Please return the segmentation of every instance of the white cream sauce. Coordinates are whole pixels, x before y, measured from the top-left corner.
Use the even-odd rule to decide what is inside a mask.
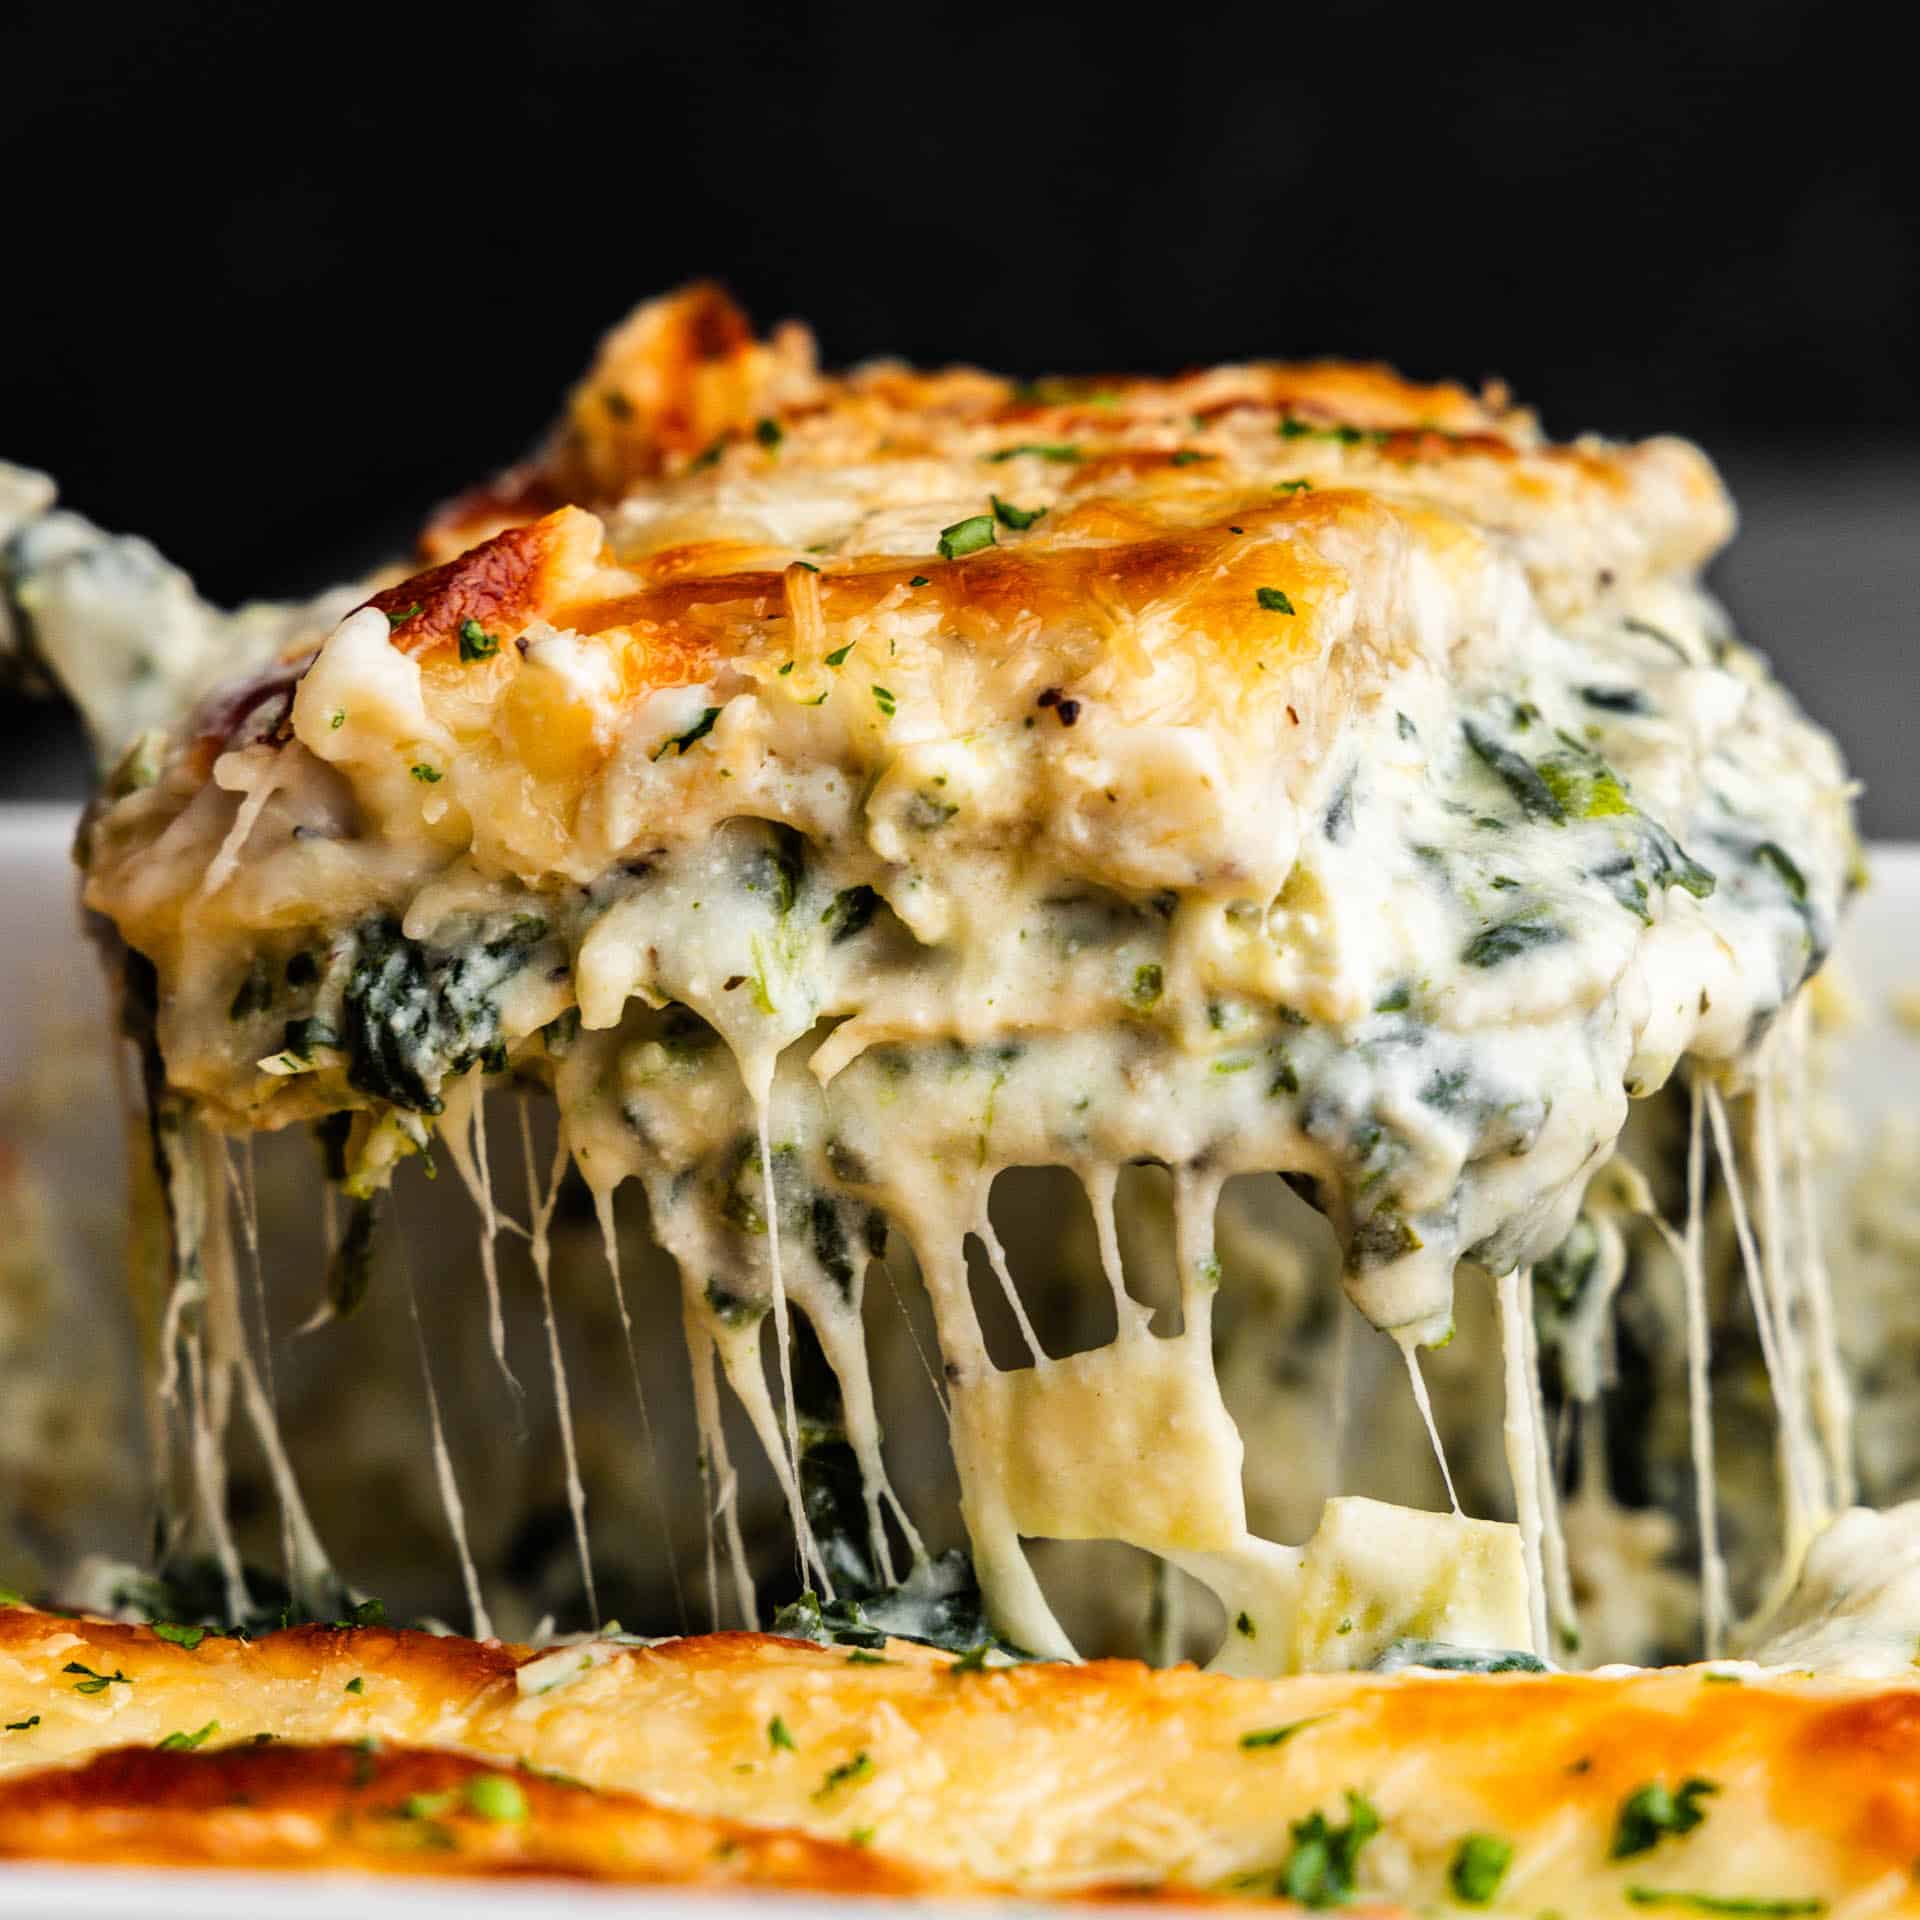
[[[637,1179],[682,1277],[707,1492],[743,1620],[754,1612],[716,1383],[724,1375],[781,1485],[809,1584],[911,1577],[926,1555],[887,1479],[860,1310],[868,1256],[890,1227],[911,1243],[934,1304],[963,1508],[983,1589],[1000,1630],[1035,1653],[1071,1653],[1025,1552],[1030,1539],[1121,1539],[1175,1562],[1256,1626],[1227,1647],[1265,1670],[1344,1656],[1301,1622],[1315,1570],[1398,1638],[1429,1617],[1546,1645],[1550,1502],[1523,1267],[1563,1241],[1628,1111],[1689,1056],[1701,1072],[1740,1072],[1830,938],[1849,844],[1837,764],[1696,589],[1647,580],[1550,622],[1516,568],[1487,630],[1456,637],[1444,671],[1410,658],[1385,703],[1349,715],[1337,759],[1293,770],[1294,789],[1254,793],[1211,735],[1086,714],[1068,749],[1030,728],[947,737],[907,710],[876,779],[849,779],[786,693],[728,685],[675,696],[718,720],[680,753],[645,707],[573,819],[565,869],[518,878],[511,822],[466,802],[465,771],[376,611],[341,622],[303,675],[270,777],[237,757],[230,782],[192,783],[179,762],[102,817],[93,857],[128,920],[150,924],[180,869],[202,878],[167,953],[156,1039],[173,1081],[225,1126],[351,1109],[350,1188],[370,1191],[438,1128],[480,1202],[490,1329],[506,1367],[484,1154],[478,1075],[507,1066],[552,1082],[567,1147],[598,1202]],[[1241,1441],[1220,1397],[1211,1339],[1214,1198],[1232,1173],[1278,1169],[1308,1180],[1343,1242],[1347,1295],[1408,1356],[1448,1335],[1462,1258],[1499,1279],[1518,1538],[1454,1514],[1397,1518],[1402,1537],[1437,1544],[1420,1598],[1404,1555],[1263,1541],[1247,1530]],[[1844,1483],[1830,1317],[1815,1270],[1789,1258],[1775,1121],[1762,1124],[1760,1231],[1748,1219],[1718,1087],[1706,1088],[1780,1420],[1795,1564]],[[1089,1190],[1118,1330],[1107,1346],[1057,1359],[1040,1351],[986,1219],[994,1176],[1016,1165],[1070,1166]],[[216,1461],[235,1369],[229,1307],[183,1257],[167,1343],[185,1353],[200,1518],[240,1596]],[[1180,1330],[1156,1334],[1122,1274],[1110,1207],[1119,1168],[1146,1158],[1174,1171]],[[865,1534],[841,1563],[810,1517],[810,1453],[832,1441],[859,1465]],[[536,638],[522,694],[614,711],[574,635]],[[1019,1368],[990,1360],[966,1274],[967,1235],[980,1237],[1031,1351]],[[486,1621],[428,1375],[436,1460],[477,1623]],[[834,1385],[804,1405],[795,1354],[805,1326]],[[1499,1595],[1511,1547],[1527,1571],[1517,1617]],[[592,1583],[570,1439],[568,1495]]]

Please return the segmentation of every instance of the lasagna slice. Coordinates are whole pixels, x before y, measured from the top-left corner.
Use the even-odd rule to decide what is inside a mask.
[[[1777,1130],[1733,1126],[1725,1096],[1791,1070],[1856,859],[1844,768],[1699,583],[1732,518],[1710,465],[1682,442],[1552,444],[1509,399],[1341,364],[1231,366],[1169,379],[1013,380],[879,364],[829,376],[796,327],[761,342],[717,291],[698,287],[642,309],[610,337],[544,451],[432,522],[418,572],[311,607],[213,616],[148,554],[135,565],[16,483],[9,601],[42,656],[145,659],[95,724],[115,763],[81,839],[87,904],[109,936],[153,1120],[152,1189],[172,1258],[153,1299],[152,1396],[178,1528],[212,1554],[232,1622],[255,1606],[225,1511],[222,1438],[237,1416],[255,1427],[282,1503],[294,1607],[324,1620],[347,1606],[277,1435],[236,1286],[227,1140],[311,1125],[345,1211],[330,1272],[335,1311],[350,1308],[395,1175],[439,1155],[475,1194],[496,1343],[489,1095],[543,1088],[558,1115],[555,1164],[527,1223],[539,1276],[561,1172],[576,1169],[609,1229],[615,1191],[633,1181],[683,1282],[714,1623],[759,1627],[724,1413],[730,1395],[784,1493],[806,1596],[785,1624],[834,1645],[945,1686],[947,1674],[887,1635],[950,1643],[964,1661],[1076,1656],[1029,1557],[1031,1542],[1126,1542],[1212,1592],[1227,1627],[1210,1677],[1040,1670],[990,1681],[1019,1716],[1106,1693],[1274,1718],[1279,1767],[1326,1745],[1312,1701],[1525,1700],[1530,1715],[1646,1697],[1690,1739],[1775,1708],[1700,1682],[1501,1681],[1564,1650],[1572,1628],[1538,1374],[1547,1323],[1576,1393],[1605,1340],[1622,1220],[1651,1209],[1647,1185],[1613,1157],[1630,1106],[1686,1068],[1694,1150],[1755,1174],[1737,1229],[1781,1433],[1784,1562],[1771,1613],[1852,1489],[1831,1311],[1817,1267],[1794,1261]],[[1395,1342],[1423,1407],[1419,1353],[1451,1336],[1457,1283],[1491,1291],[1517,1526],[1336,1498],[1304,1543],[1255,1535],[1215,1366],[1216,1202],[1235,1174],[1279,1171],[1328,1218],[1352,1306]],[[932,1554],[888,1472],[862,1315],[869,1260],[891,1243],[910,1252],[930,1298],[973,1576]],[[1092,1200],[1108,1339],[1069,1355],[1044,1348],[987,1208],[1003,1168],[1068,1168]],[[1130,1287],[1112,1220],[1120,1170],[1146,1161],[1171,1175],[1171,1309]],[[1348,1813],[1301,1798],[1299,1842],[1352,1865],[1386,1802],[1356,1781]],[[1696,1440],[1708,1434],[1701,1233],[1670,1231],[1686,1281]],[[1280,1865],[1265,1861],[1164,1844],[1151,1873],[1195,1886]],[[1465,1665],[1495,1677],[1255,1684],[1244,1676]],[[1699,1501],[1707,1650],[1728,1632],[1708,1490]],[[795,1656],[766,1640],[701,1643],[686,1656],[772,1670]],[[789,1821],[798,1805],[733,1802],[696,1761],[701,1811]],[[1669,1767],[1643,1782],[1687,1833],[1702,1796]],[[598,1640],[537,1660],[611,1662],[623,1685],[647,1662]],[[100,618],[113,570],[151,618]],[[155,677],[187,694],[184,717],[156,725]],[[452,1532],[463,1543],[459,1494],[435,1434]],[[1054,1883],[1017,1847],[1003,1876]],[[593,1577],[563,1417],[586,1592]],[[1075,1884],[1123,1872],[1093,1850]]]

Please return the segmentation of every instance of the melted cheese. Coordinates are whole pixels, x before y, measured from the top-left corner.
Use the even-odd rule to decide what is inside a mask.
[[[1685,1058],[1736,1075],[1829,941],[1851,845],[1839,758],[1727,632],[1695,576],[1731,522],[1706,463],[1682,445],[1550,447],[1523,413],[1362,369],[1258,367],[1035,397],[976,373],[818,375],[792,335],[761,347],[698,293],[641,314],[608,348],[542,465],[442,524],[443,564],[383,591],[252,689],[206,702],[90,831],[88,897],[159,975],[155,1038],[170,1090],[212,1126],[242,1129],[350,1113],[349,1185],[368,1193],[407,1155],[478,1120],[478,1075],[507,1066],[552,1085],[567,1147],[598,1201],[635,1179],[684,1281],[703,1445],[744,1618],[752,1618],[712,1369],[718,1362],[783,1490],[808,1580],[830,1594],[837,1574],[806,1503],[810,1411],[795,1392],[796,1318],[823,1350],[864,1487],[867,1572],[923,1558],[883,1464],[860,1310],[865,1253],[890,1226],[910,1244],[935,1303],[964,1513],[995,1619],[1033,1651],[1072,1651],[1027,1558],[1033,1538],[1118,1538],[1178,1562],[1235,1610],[1289,1608],[1303,1553],[1250,1533],[1236,1435],[1212,1373],[1213,1201],[1230,1173],[1281,1168],[1309,1180],[1341,1237],[1349,1298],[1408,1355],[1450,1332],[1458,1261],[1504,1276],[1512,1459],[1542,1645],[1548,1523],[1519,1269],[1560,1242],[1627,1113]],[[1000,1169],[1066,1165],[1091,1192],[1118,1332],[1101,1350],[1004,1369],[989,1358],[964,1259]],[[1108,1203],[1119,1166],[1146,1158],[1176,1171],[1178,1329],[1153,1330],[1120,1269]],[[1795,1559],[1818,1520],[1798,1333],[1771,1200],[1750,1271],[1784,1422]],[[230,1376],[214,1295],[179,1294],[203,1525],[225,1558],[214,1450]],[[1404,1523],[1472,1564],[1457,1498],[1452,1519]],[[178,1203],[183,1275],[211,1229]],[[1279,1632],[1258,1643],[1275,1666],[1321,1655]],[[492,1195],[477,1162],[492,1326]]]

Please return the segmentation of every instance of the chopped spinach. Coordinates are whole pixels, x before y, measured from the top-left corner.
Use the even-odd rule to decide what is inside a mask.
[[[1531,1652],[1514,1649],[1491,1649],[1460,1646],[1451,1643],[1413,1638],[1400,1638],[1391,1643],[1373,1663],[1373,1671],[1391,1673],[1414,1667],[1469,1674],[1546,1673],[1546,1664]]]
[[[1499,778],[1516,800],[1526,818],[1563,824],[1566,818],[1565,810],[1551,787],[1531,762],[1471,722],[1463,722],[1463,733],[1474,754]]]
[[[440,1090],[447,1080],[482,1062],[499,1035],[498,994],[547,936],[547,921],[533,914],[493,914],[471,927],[467,940],[451,945],[410,940],[392,916],[374,916],[355,929],[351,964],[342,1000],[339,1045],[347,1056],[346,1078],[355,1090],[410,1111],[436,1115],[444,1109]]]
[[[1546,1297],[1563,1315],[1574,1311],[1598,1271],[1601,1247],[1598,1233],[1592,1222],[1584,1217],[1578,1219],[1561,1244],[1532,1268],[1535,1289]]]
[[[1488,926],[1476,935],[1461,952],[1463,964],[1487,970],[1530,952],[1565,942],[1569,936],[1560,924],[1542,912],[1536,911]]]
[[[1795,861],[1776,842],[1764,841],[1754,846],[1753,857],[1757,863],[1770,869],[1777,875],[1788,894],[1797,903],[1804,903],[1808,896],[1807,884],[1803,873]]]
[[[1579,690],[1582,702],[1598,710],[1626,715],[1646,715],[1653,711],[1652,704],[1641,690],[1631,687],[1584,686]]]

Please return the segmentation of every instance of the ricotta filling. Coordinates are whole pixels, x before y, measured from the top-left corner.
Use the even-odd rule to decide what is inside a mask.
[[[727,1381],[783,1489],[806,1583],[826,1600],[911,1578],[928,1556],[888,1478],[861,1316],[867,1262],[894,1230],[909,1244],[934,1305],[964,1515],[983,1592],[999,1632],[1032,1654],[1072,1656],[1026,1551],[1033,1539],[1125,1540],[1200,1579],[1243,1629],[1221,1655],[1239,1671],[1335,1664],[1462,1619],[1542,1656],[1572,1629],[1545,1436],[1525,1261],[1555,1252],[1598,1183],[1627,1107],[1689,1053],[1729,1187],[1780,1425],[1789,1579],[1845,1480],[1825,1275],[1787,1249],[1772,1105],[1756,1133],[1760,1222],[1750,1222],[1716,1071],[1740,1070],[1826,946],[1834,883],[1787,856],[1797,796],[1778,782],[1794,721],[1695,596],[1654,640],[1638,617],[1573,638],[1541,627],[1494,687],[1420,682],[1355,728],[1351,762],[1329,768],[1278,892],[1105,886],[954,827],[992,783],[1002,748],[965,739],[906,749],[865,801],[864,834],[803,833],[777,819],[732,813],[700,839],[645,850],[558,894],[391,846],[360,920],[183,944],[155,1033],[170,1076],[196,1093],[194,1128],[330,1112],[344,1185],[364,1208],[400,1162],[439,1137],[476,1200],[489,1325],[506,1379],[483,1078],[505,1070],[550,1083],[561,1112],[561,1157],[532,1222],[583,1580],[594,1583],[543,1247],[555,1184],[570,1159],[603,1210],[634,1179],[681,1274],[709,1517],[708,1590],[717,1621],[723,1558],[740,1619],[757,1622],[714,1372]],[[1343,1237],[1348,1298],[1401,1348],[1454,1512],[1390,1523],[1397,1537],[1439,1538],[1471,1597],[1359,1547],[1378,1515],[1287,1548],[1247,1529],[1241,1445],[1213,1367],[1214,1205],[1228,1175],[1281,1167],[1307,1186]],[[359,613],[339,627],[295,696],[290,764],[213,821],[231,889],[246,846],[270,838],[293,859],[322,765],[437,751],[412,668]],[[198,1512],[237,1603],[246,1597],[223,1514],[219,1445],[233,1379],[260,1421],[197,1150],[173,1156],[178,1272],[158,1391],[170,1399],[178,1345]],[[1419,1372],[1418,1349],[1450,1334],[1455,1267],[1465,1258],[1497,1275],[1518,1543],[1497,1552],[1460,1510]],[[986,1214],[996,1175],[1017,1165],[1068,1165],[1089,1191],[1117,1330],[1107,1346],[1057,1359],[1041,1350]],[[1118,1169],[1148,1158],[1174,1170],[1179,1324],[1162,1333],[1126,1284],[1112,1218]],[[968,1241],[978,1242],[1029,1347],[1025,1366],[992,1361],[970,1291]],[[841,1445],[859,1467],[861,1537],[822,1537],[820,1453]],[[1701,1363],[1696,1421],[1709,1646],[1722,1638]],[[1307,1596],[1328,1559],[1332,1589],[1367,1593],[1374,1633],[1326,1632]],[[427,1371],[435,1461],[477,1625],[486,1620]],[[723,707],[690,748],[749,778],[748,729]],[[1566,1349],[1592,1397],[1611,1284],[1602,1281]],[[1208,760],[1151,744],[1165,805],[1216,779]],[[794,1353],[804,1329],[832,1387],[803,1398]],[[1657,792],[1689,822],[1684,844],[1643,809]],[[1102,751],[1137,770],[1143,743],[1115,736]],[[1673,788],[1676,730],[1696,785]],[[1744,680],[1739,706],[1694,682]]]

